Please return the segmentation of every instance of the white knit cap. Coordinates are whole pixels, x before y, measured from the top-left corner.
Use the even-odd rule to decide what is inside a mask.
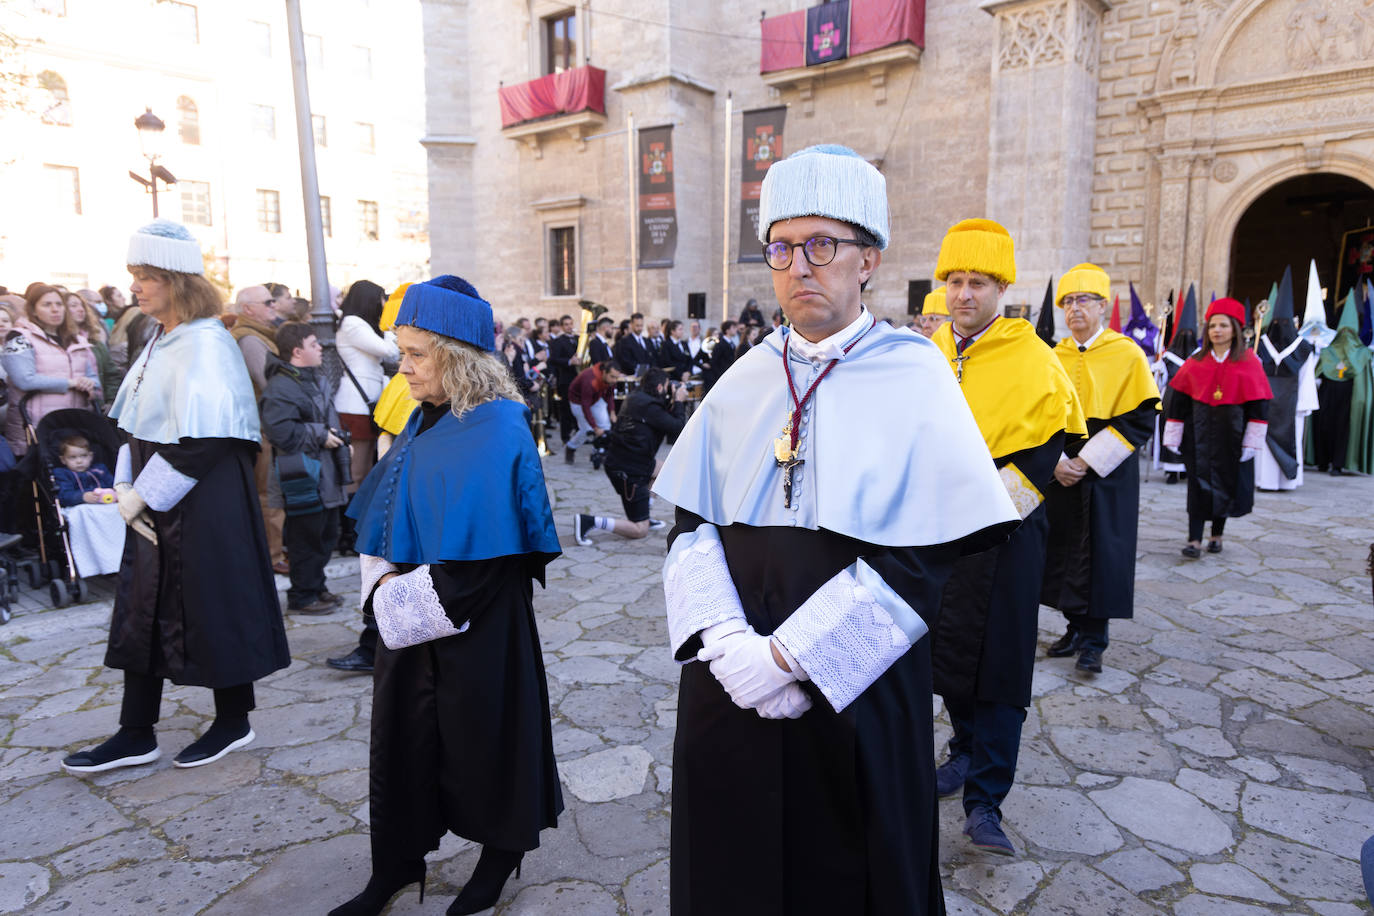
[[[173,272],[204,275],[204,267],[200,244],[193,234],[182,224],[163,218],[158,218],[137,230],[130,238],[127,261],[127,266],[150,266]]]
[[[765,175],[760,196],[758,231],[760,241],[766,243],[773,222],[804,216],[819,216],[847,222],[865,228],[878,239],[878,249],[885,249],[889,241],[889,223],[885,179],[877,169],[851,149],[840,145],[827,144],[808,147],[772,165]]]

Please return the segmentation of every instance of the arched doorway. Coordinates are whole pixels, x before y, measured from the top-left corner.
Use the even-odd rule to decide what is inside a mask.
[[[1374,224],[1374,188],[1347,176],[1320,172],[1293,177],[1272,187],[1251,203],[1238,222],[1232,238],[1228,292],[1236,298],[1258,302],[1281,277],[1285,266],[1292,266],[1299,314],[1306,291],[1307,265],[1314,258],[1327,296],[1328,322],[1333,318],[1337,297],[1345,291],[1336,289],[1337,269],[1344,234]]]

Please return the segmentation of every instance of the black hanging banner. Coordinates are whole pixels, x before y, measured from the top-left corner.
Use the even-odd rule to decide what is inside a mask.
[[[642,268],[668,268],[673,267],[677,237],[671,134],[671,126],[639,129],[640,172],[638,180],[639,202],[639,249],[638,266]]]
[[[739,262],[763,262],[762,246],[758,238],[759,202],[763,177],[772,163],[783,157],[783,136],[786,113],[785,106],[744,112],[741,167],[741,202],[739,232]]]
[[[850,0],[833,0],[835,1],[808,8],[807,13],[805,44],[805,65],[812,66],[837,61],[848,57],[850,37]]]

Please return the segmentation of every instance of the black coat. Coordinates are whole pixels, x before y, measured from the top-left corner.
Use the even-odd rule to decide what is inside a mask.
[[[555,385],[560,392],[565,392],[572,379],[576,376],[578,369],[573,363],[576,355],[577,337],[572,335],[557,335],[549,341],[549,355],[548,362],[553,375]]]
[[[709,362],[706,372],[707,377],[706,382],[708,390],[724,374],[736,359],[736,347],[723,337],[718,339],[709,356]]]
[[[938,863],[938,822],[935,797],[929,641],[923,638],[843,711],[837,714],[810,681],[803,684],[814,706],[796,720],[767,720],[734,704],[704,662],[691,662],[682,667],[674,756],[671,837],[671,907],[673,916],[830,916],[922,916],[945,912]],[[932,614],[958,551],[957,544],[926,548],[881,548],[826,531],[735,524],[719,529],[730,571],[750,623],[758,633],[771,633],[825,582],[860,556],[922,616]],[[679,508],[674,535],[697,528],[703,520]],[[697,652],[701,640],[692,637],[683,652]]]
[[[591,364],[597,364],[609,360],[613,358],[612,352],[610,346],[605,339],[599,336],[593,336],[589,342],[588,352]]]
[[[219,688],[250,683],[291,664],[255,486],[254,465],[258,444],[236,439],[183,439],[175,446],[130,440],[134,478],[155,454],[160,454],[177,470],[198,482],[171,510],[150,512],[158,538],[157,546],[132,531],[126,538],[116,592],[105,664],[110,667],[168,679],[174,683]]]
[[[1029,705],[1038,622],[1038,607],[1045,561],[1048,523],[1044,502],[1028,515],[1003,545],[960,559],[945,588],[939,620],[933,631],[932,653],[935,691],[940,696],[999,703],[1023,708]],[[1041,493],[1045,492],[1066,441],[1062,431],[1042,445],[1005,456],[995,462],[999,468],[1012,462]]]
[[[312,368],[295,367],[270,355],[266,371],[267,385],[259,402],[263,430],[278,460],[285,456],[303,454],[320,462],[320,499],[326,509],[343,506],[347,501],[340,478],[338,459],[347,455],[347,446],[339,446],[345,451],[336,455],[336,450],[325,449],[324,445],[331,430],[341,430],[341,424],[331,398],[324,389],[321,374]]]
[[[685,424],[685,408],[681,402],[673,402],[670,407],[661,399],[641,390],[635,390],[625,400],[612,427],[605,458],[606,469],[623,473],[632,478],[647,479],[653,475],[657,452],[665,437],[675,437],[680,434]]]
[[[1242,461],[1242,442],[1247,422],[1267,420],[1269,400],[1255,400],[1241,404],[1212,406],[1196,400],[1175,389],[1167,409],[1167,419],[1185,421],[1182,444],[1180,449],[1187,472],[1187,512],[1191,517],[1205,519],[1232,518],[1248,514],[1253,509],[1255,480],[1254,461]]]
[[[614,345],[614,358],[617,368],[624,374],[634,376],[639,365],[654,363],[645,344],[632,334],[627,334]]]
[[[1080,483],[1067,488],[1052,479],[1044,491],[1049,533],[1041,602],[1068,614],[1084,614],[1093,618],[1124,619],[1132,618],[1139,505],[1139,461],[1133,453],[1104,478],[1090,469]],[[1109,425],[1137,449],[1154,432],[1157,400],[1153,399],[1109,422],[1093,418],[1086,420],[1090,437]],[[1079,440],[1065,450],[1076,456],[1084,443]]]
[[[665,340],[659,355],[659,366],[669,372],[675,380],[681,378],[682,374],[692,371],[693,360],[686,340],[674,340],[670,338]]]

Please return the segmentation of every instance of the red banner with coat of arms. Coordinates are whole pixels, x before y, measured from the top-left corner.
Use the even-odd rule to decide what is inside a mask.
[[[744,112],[741,167],[741,202],[739,232],[739,262],[763,262],[762,246],[758,238],[759,202],[763,178],[772,163],[783,157],[783,137],[786,112],[785,106]]]
[[[677,236],[673,171],[672,126],[639,129],[639,162],[638,193],[639,237],[638,266],[642,268],[673,267]]]

